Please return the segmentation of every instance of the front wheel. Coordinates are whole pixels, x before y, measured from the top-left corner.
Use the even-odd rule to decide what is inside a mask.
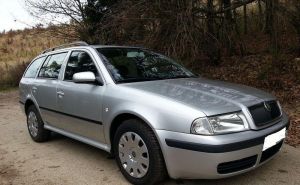
[[[127,180],[133,184],[155,184],[165,178],[166,174],[165,166],[161,150],[157,140],[152,130],[148,127],[141,121],[136,119],[131,119],[123,122],[116,132],[114,139],[113,145],[118,166],[123,174]]]

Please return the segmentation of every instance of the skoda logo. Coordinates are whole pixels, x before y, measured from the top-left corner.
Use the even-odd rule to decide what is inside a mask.
[[[266,110],[270,112],[271,111],[271,107],[270,104],[269,104],[266,102],[264,102],[264,106]]]

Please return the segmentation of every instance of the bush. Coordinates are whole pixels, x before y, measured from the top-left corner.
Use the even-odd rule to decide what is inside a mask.
[[[0,90],[18,86],[19,82],[21,79],[23,74],[27,67],[29,63],[30,62],[20,62],[22,63],[18,63],[12,66],[10,66],[6,65],[5,67],[1,66],[3,67],[0,66],[0,72],[1,70],[0,77]]]

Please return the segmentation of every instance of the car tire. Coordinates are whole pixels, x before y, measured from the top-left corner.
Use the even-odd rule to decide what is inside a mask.
[[[165,179],[167,175],[163,156],[158,142],[151,128],[148,127],[143,121],[136,119],[130,119],[123,122],[118,128],[115,135],[113,142],[113,147],[116,160],[121,172],[130,183],[139,185],[142,184],[155,184]],[[130,149],[128,148],[133,147]]]
[[[44,124],[38,111],[34,105],[32,105],[27,109],[26,113],[27,117],[27,127],[30,135],[32,139],[36,142],[44,142],[49,140],[51,132],[50,131],[45,129],[44,126]]]

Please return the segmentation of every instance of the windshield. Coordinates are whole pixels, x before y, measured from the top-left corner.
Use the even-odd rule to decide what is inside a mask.
[[[147,50],[136,48],[97,48],[97,50],[102,56],[104,60],[106,67],[111,74],[116,83],[125,83],[142,81],[159,80],[166,79],[183,78],[187,78],[196,77],[193,73],[189,71],[172,60],[164,56]]]

